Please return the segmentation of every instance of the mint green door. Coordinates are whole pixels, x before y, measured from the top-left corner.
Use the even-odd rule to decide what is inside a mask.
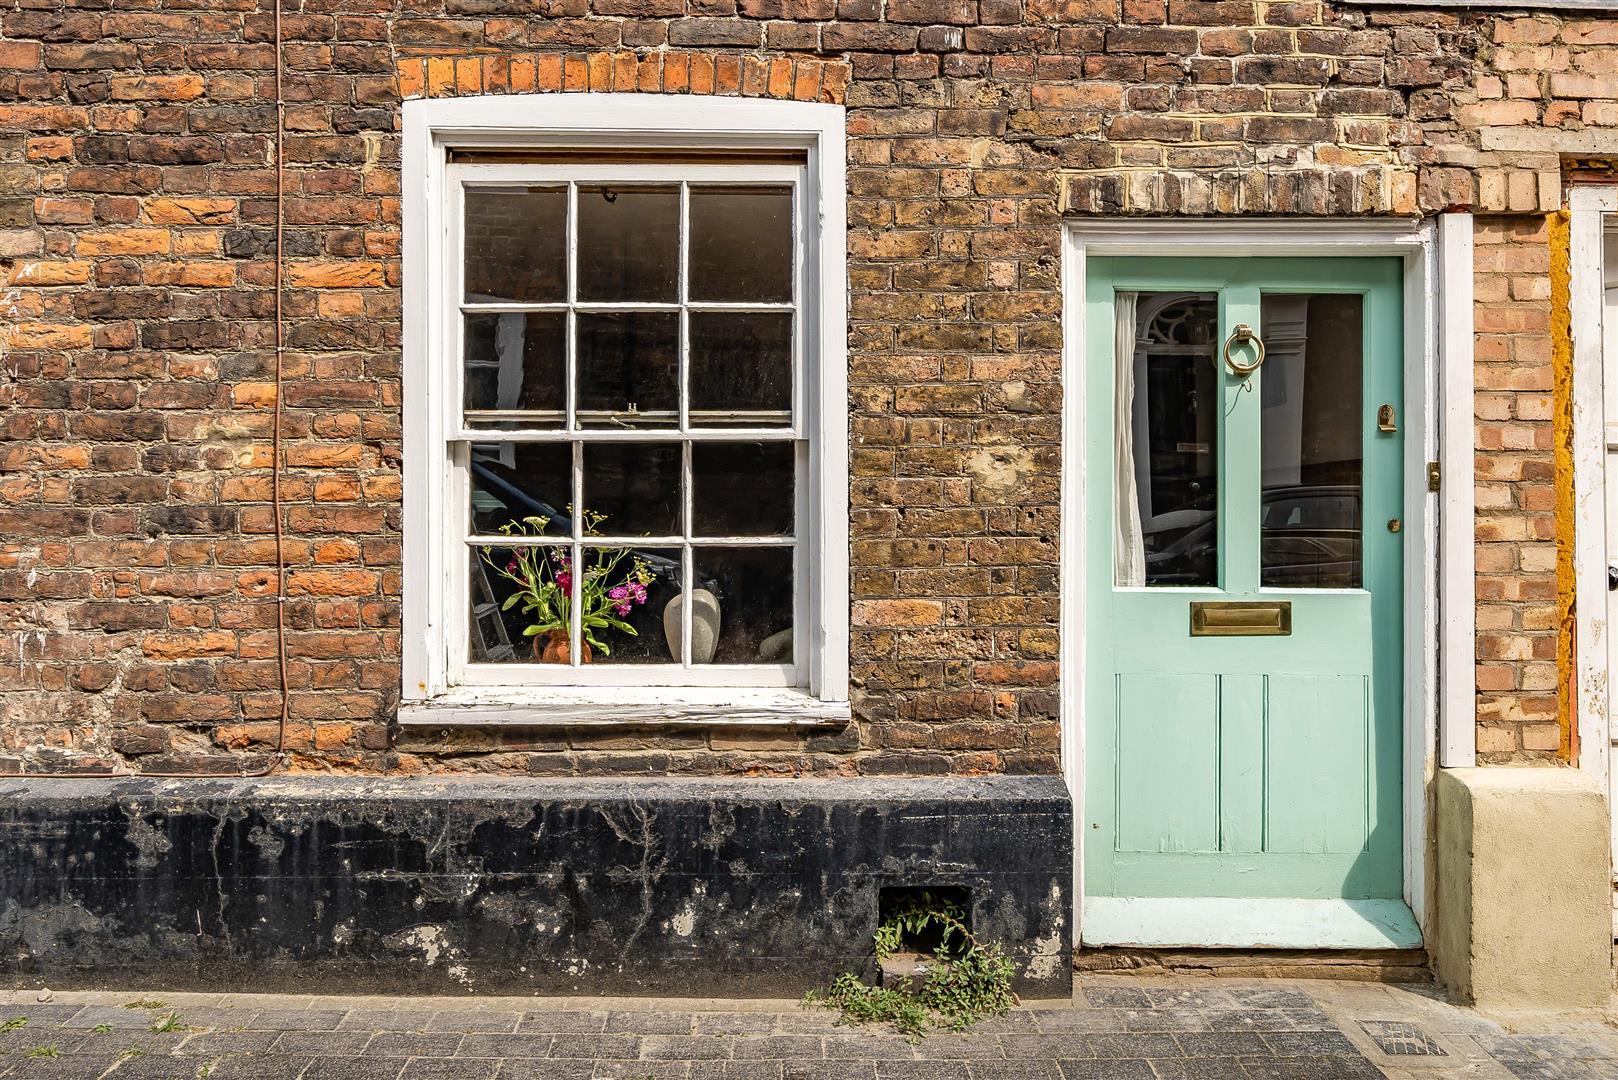
[[[1382,258],[1115,258],[1088,260],[1086,294],[1085,826],[1082,837],[1085,897],[1375,899],[1401,897],[1402,455],[1404,421],[1401,266]]]

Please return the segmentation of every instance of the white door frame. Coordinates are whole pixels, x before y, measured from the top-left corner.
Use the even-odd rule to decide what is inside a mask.
[[[1404,260],[1406,425],[1405,509],[1404,846],[1404,898],[1429,939],[1429,781],[1436,764],[1439,720],[1438,669],[1453,648],[1461,650],[1460,663],[1444,667],[1464,670],[1465,699],[1458,717],[1446,693],[1445,727],[1464,730],[1468,745],[1475,725],[1474,660],[1471,631],[1472,456],[1471,217],[1457,213],[1443,234],[1465,234],[1465,253],[1452,243],[1447,257],[1439,258],[1439,231],[1431,221],[1315,219],[1099,219],[1067,223],[1063,251],[1064,339],[1063,373],[1064,393],[1061,540],[1060,682],[1062,768],[1074,802],[1074,941],[1082,940],[1082,846],[1087,829],[1083,806],[1085,489],[1092,469],[1084,457],[1085,261],[1091,255],[1205,256],[1396,256]],[[1438,635],[1439,497],[1429,492],[1428,463],[1435,460],[1461,474],[1443,485],[1446,494],[1464,487],[1464,500],[1454,509],[1444,500],[1449,533],[1464,527],[1466,635]],[[1438,296],[1448,295],[1465,315],[1465,328],[1440,338]],[[1439,404],[1465,435],[1439,453]],[[1465,366],[1464,401],[1455,400],[1461,380],[1439,381],[1438,353],[1443,348],[1446,369]],[[1093,472],[1100,483],[1110,476],[1110,466],[1103,464]],[[1454,460],[1457,445],[1465,466]]]
[[[1574,498],[1574,554],[1576,670],[1575,718],[1579,739],[1579,767],[1595,776],[1609,794],[1609,806],[1618,805],[1618,786],[1611,765],[1608,680],[1606,463],[1609,421],[1604,405],[1607,359],[1604,344],[1604,236],[1609,227],[1608,215],[1618,214],[1618,185],[1581,185],[1570,188],[1570,307],[1572,347],[1572,434]],[[1614,855],[1618,859],[1618,835],[1612,835]]]

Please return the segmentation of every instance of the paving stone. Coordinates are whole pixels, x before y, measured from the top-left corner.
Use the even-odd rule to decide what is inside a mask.
[[[436,1013],[430,1009],[366,1009],[349,1011],[338,1025],[338,1030],[386,1031],[422,1031]]]
[[[877,1060],[912,1059],[916,1056],[913,1045],[900,1036],[875,1033],[858,1034],[836,1034],[826,1036],[823,1041],[824,1052],[826,1059]]]
[[[1238,1009],[1227,1011],[1211,1011],[1207,1017],[1209,1030],[1293,1031],[1302,1030],[1334,1030],[1334,1025],[1326,1014],[1317,1010],[1258,1010]]]
[[[553,1037],[549,1055],[554,1058],[579,1059],[635,1060],[641,1057],[641,1040],[637,1037],[620,1035],[560,1034]]]
[[[28,1019],[29,1023],[36,1026],[54,1026],[61,1025],[83,1009],[84,1005],[72,1004],[19,1002],[11,1004],[0,1004],[0,1021],[21,1017]]]
[[[159,1015],[165,1010],[132,1009],[121,1006],[87,1006],[77,1012],[64,1023],[66,1027],[89,1029],[103,1025],[117,1029],[130,1029],[147,1030],[152,1025],[154,1016]]]
[[[303,1074],[303,1080],[397,1080],[406,1063],[401,1059],[358,1057],[315,1057]]]
[[[777,1029],[777,1015],[770,1013],[696,1013],[695,1018],[695,1034],[724,1034],[753,1035],[774,1034]]]
[[[605,1061],[596,1063],[593,1077],[597,1080],[689,1080],[691,1065],[686,1062],[639,1062]]]
[[[1209,1028],[1208,1014],[1204,1010],[1179,1007],[1118,1010],[1118,1016],[1125,1031],[1203,1031]]]
[[[612,1012],[607,1014],[605,1028],[606,1032],[650,1035],[654,1034],[691,1035],[696,1029],[696,1016],[690,1013],[635,1012]]]
[[[916,1045],[917,1056],[924,1059],[953,1059],[962,1060],[1003,1059],[1005,1055],[997,1037],[981,1035],[974,1031],[969,1034],[946,1033],[930,1034]]]
[[[1382,1080],[1382,1073],[1364,1057],[1350,1057],[1343,1054],[1319,1057],[1262,1058],[1238,1058],[1252,1080]]]
[[[999,1062],[973,1061],[966,1063],[966,1075],[973,1080],[1063,1080],[1060,1066],[1054,1061],[1045,1062],[1024,1060]]]
[[[1261,1037],[1276,1056],[1314,1056],[1336,1054],[1359,1055],[1359,1050],[1339,1031],[1325,1032],[1280,1032],[1264,1033]]]
[[[283,1032],[279,1030],[250,1030],[246,1031],[212,1031],[193,1034],[180,1047],[181,1053],[199,1055],[256,1053],[267,1051]]]
[[[500,1066],[498,1059],[453,1058],[416,1058],[408,1061],[399,1076],[399,1080],[491,1080]]]
[[[516,1029],[519,1033],[535,1032],[546,1033],[599,1033],[604,1030],[607,1014],[602,1012],[542,1011],[524,1013]]]
[[[383,1031],[374,1035],[364,1048],[363,1053],[368,1056],[409,1057],[450,1056],[456,1053],[464,1036],[448,1033],[430,1033]],[[548,1053],[549,1047],[548,1040],[545,1047]]]
[[[877,1061],[876,1068],[877,1080],[960,1080],[966,1074],[967,1064],[963,1061],[895,1061]]]
[[[1247,1074],[1239,1061],[1226,1057],[1188,1057],[1190,1058],[1154,1060],[1150,1062],[1158,1080],[1247,1080]]]
[[[876,1080],[876,1062],[837,1061],[833,1062],[784,1062],[782,1073],[783,1080]]]
[[[547,1034],[521,1033],[501,1033],[497,1034],[476,1034],[461,1036],[455,1053],[460,1056],[477,1057],[514,1057],[541,1058],[553,1056],[578,1057],[591,1056],[587,1054],[575,1054],[553,1055],[553,1048],[558,1037]],[[609,1055],[614,1056],[635,1056],[631,1055]],[[592,1036],[581,1036],[588,1039]]]
[[[118,1061],[117,1055],[100,1053],[84,1054],[65,1053],[53,1058],[22,1058],[11,1064],[12,1071],[6,1074],[6,1080],[82,1080],[101,1076]]]
[[[722,1036],[648,1035],[641,1039],[641,1057],[646,1060],[685,1061],[725,1059],[731,1057],[730,1041]]]
[[[1240,1007],[1252,1009],[1275,1009],[1282,1008],[1314,1010],[1317,1006],[1309,995],[1299,990],[1281,989],[1269,986],[1258,985],[1254,986],[1232,986],[1224,988],[1224,992]]]
[[[1051,1010],[1031,1010],[1030,1014],[1039,1030],[1046,1033],[1061,1032],[1121,1032],[1127,1030],[1122,1019],[1121,1009],[1094,1009],[1076,1008]]]
[[[588,1061],[569,1061],[522,1059],[507,1059],[502,1064],[497,1074],[497,1080],[591,1080],[595,1074],[595,1063]]]
[[[1143,1060],[1104,1061],[1079,1059],[1057,1061],[1064,1080],[1157,1080],[1151,1063]]]
[[[252,1020],[252,1028],[309,1031],[335,1030],[346,1015],[346,1010],[286,1009],[267,1009],[259,1012]]]
[[[822,1038],[814,1035],[783,1035],[737,1036],[731,1041],[732,1057],[739,1059],[770,1059],[817,1060],[824,1057]]]
[[[269,1054],[242,1054],[222,1057],[207,1075],[208,1080],[293,1080],[302,1074],[312,1059],[308,1056],[293,1056]]]
[[[1176,1034],[1176,1038],[1186,1056],[1195,1057],[1231,1057],[1270,1054],[1271,1048],[1260,1033],[1252,1032],[1190,1032]]]
[[[1062,1057],[1081,1058],[1092,1056],[1088,1036],[1077,1033],[1056,1033],[1048,1035],[1004,1035],[997,1037],[1003,1053],[1009,1059],[1050,1059]]]
[[[422,1030],[433,1032],[492,1033],[501,1032],[514,1032],[524,1015],[519,1012],[502,1012],[498,1011],[482,1012],[471,1010],[449,1010],[436,1013]]]
[[[690,1063],[689,1080],[783,1080],[783,1063],[779,1061],[748,1060],[744,1061],[703,1061]]]
[[[1084,986],[1081,991],[1084,999],[1092,1006],[1099,1008],[1149,1008],[1152,1004],[1144,989],[1112,986]]]
[[[1234,999],[1223,989],[1179,987],[1169,988],[1148,988],[1144,991],[1151,1007],[1174,1007],[1204,1009],[1229,1008],[1235,1004]]]
[[[281,1033],[280,1037],[271,1045],[270,1050],[277,1053],[323,1055],[359,1055],[371,1040],[371,1034],[360,1032],[345,1032],[329,1030],[311,1031],[288,1030]]]
[[[1085,1039],[1089,1049],[1088,1057],[1107,1059],[1152,1058],[1168,1058],[1186,1056],[1173,1035],[1157,1033],[1086,1034]]]
[[[198,1062],[194,1059],[164,1055],[139,1055],[125,1058],[114,1066],[111,1072],[106,1074],[108,1080],[195,1080],[199,1066]]]

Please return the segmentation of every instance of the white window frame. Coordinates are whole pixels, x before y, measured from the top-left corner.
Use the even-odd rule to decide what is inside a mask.
[[[628,94],[549,94],[405,101],[403,157],[404,426],[403,611],[401,725],[605,725],[659,723],[706,725],[818,725],[848,720],[848,476],[846,222],[843,108],[822,103]],[[556,682],[563,670],[534,679],[534,665],[515,664],[509,682],[489,665],[466,665],[464,515],[450,506],[465,480],[449,449],[458,440],[501,441],[504,432],[461,432],[448,404],[459,401],[460,364],[445,346],[458,315],[457,274],[445,272],[458,252],[459,178],[469,170],[521,172],[523,166],[449,164],[449,149],[541,149],[553,147],[778,150],[801,151],[806,159],[799,186],[797,434],[810,448],[799,495],[795,662],[791,669],[769,666],[706,686],[648,686],[627,666],[622,674],[589,671],[590,681]],[[782,681],[788,669],[795,685],[756,685]]]

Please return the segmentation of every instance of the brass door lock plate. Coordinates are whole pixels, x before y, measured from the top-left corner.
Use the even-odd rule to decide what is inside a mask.
[[[1383,404],[1378,408],[1377,417],[1378,430],[1383,433],[1397,433],[1396,410],[1392,404]]]

